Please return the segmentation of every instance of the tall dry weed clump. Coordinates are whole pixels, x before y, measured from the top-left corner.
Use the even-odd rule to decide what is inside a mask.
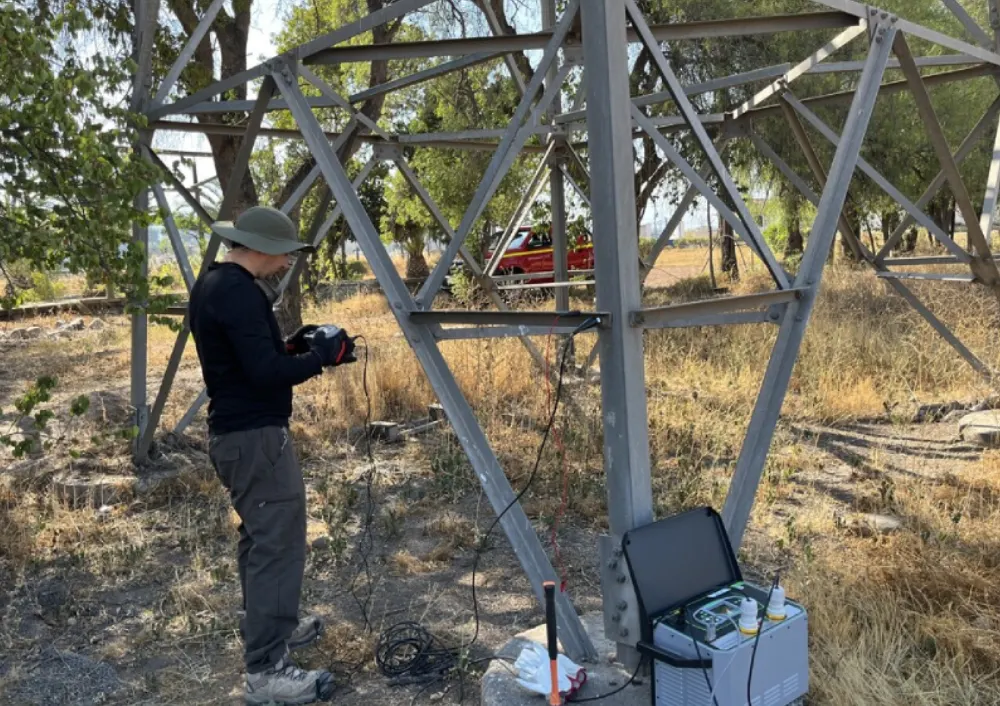
[[[788,580],[789,590],[807,606],[810,614],[811,651],[815,702],[835,706],[871,704],[938,706],[1000,703],[1000,531],[1000,455],[991,452],[976,469],[954,476],[892,484],[891,491],[863,495],[857,502],[859,509],[891,513],[903,521],[903,530],[889,536],[861,537],[847,530],[834,530],[815,544],[811,561],[800,561]]]

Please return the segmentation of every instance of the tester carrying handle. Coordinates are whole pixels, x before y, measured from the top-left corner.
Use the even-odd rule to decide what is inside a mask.
[[[557,661],[558,653],[555,601],[555,581],[545,581],[543,585],[545,600],[548,656],[550,661],[550,693],[549,702],[550,706],[561,706],[562,702],[559,690]]]

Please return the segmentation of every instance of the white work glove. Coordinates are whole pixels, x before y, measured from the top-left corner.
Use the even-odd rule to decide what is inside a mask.
[[[551,693],[551,674],[547,649],[538,643],[530,642],[522,651],[514,666],[518,673],[517,682],[525,689],[547,696]],[[585,670],[562,654],[558,654],[556,662],[559,693],[564,697],[571,696],[585,683],[587,678]]]

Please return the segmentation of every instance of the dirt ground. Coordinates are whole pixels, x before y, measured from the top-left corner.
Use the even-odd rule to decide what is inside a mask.
[[[7,556],[0,555],[0,702],[14,705],[167,704],[241,704],[241,645],[237,631],[239,592],[235,558],[236,520],[207,460],[203,416],[181,437],[159,442],[154,461],[134,474],[128,462],[127,439],[90,440],[79,458],[60,453],[24,460],[0,456],[0,527]],[[314,433],[300,425],[294,429],[309,493],[309,551],[303,608],[325,618],[327,636],[299,658],[305,666],[331,668],[338,676],[337,704],[478,703],[478,677],[488,657],[516,633],[543,619],[505,538],[496,531],[478,566],[479,631],[465,679],[430,685],[391,686],[369,659],[379,634],[394,623],[417,620],[450,645],[466,644],[476,628],[470,587],[476,546],[493,516],[450,430],[442,426],[393,445],[375,444],[371,496],[373,518],[367,572],[358,551],[366,545],[367,476],[372,469],[364,442],[346,433],[318,444]],[[788,559],[781,542],[798,543],[807,532],[816,545],[841,542],[839,532],[866,534],[862,512],[891,510],[893,489],[924,480],[938,484],[983,466],[984,451],[960,441],[954,416],[919,424],[886,417],[826,425],[794,419],[782,423],[744,554],[753,558],[750,574],[762,576]],[[79,428],[57,427],[83,436],[122,425],[127,417],[127,321],[111,319],[103,330],[92,332],[88,316],[83,330],[54,338],[52,319],[33,321],[47,332],[37,341],[0,340],[0,425],[12,421],[12,401],[41,373],[56,373],[60,380],[51,404],[57,407],[84,393],[93,401]],[[596,539],[602,528],[601,516],[576,504],[562,520],[557,538],[572,600],[581,612],[600,609]],[[54,491],[68,472],[84,478],[107,476],[129,479],[128,489],[102,499],[69,502]],[[189,358],[166,416],[168,424],[180,417],[200,382]],[[548,497],[528,495],[526,504],[544,546],[549,549],[553,504]],[[338,413],[312,388],[298,398],[302,416]],[[161,332],[150,368],[162,369],[162,355],[173,339]],[[541,473],[557,484],[557,468],[545,467]]]

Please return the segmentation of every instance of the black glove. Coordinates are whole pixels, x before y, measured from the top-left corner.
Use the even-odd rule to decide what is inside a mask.
[[[324,326],[319,328],[311,335],[309,340],[313,351],[319,356],[324,366],[336,366],[357,361],[353,354],[355,346],[353,341],[344,330],[334,326]]]
[[[310,346],[306,336],[318,330],[319,326],[315,325],[304,325],[288,337],[284,341],[287,352],[292,355],[299,355],[309,352]]]

